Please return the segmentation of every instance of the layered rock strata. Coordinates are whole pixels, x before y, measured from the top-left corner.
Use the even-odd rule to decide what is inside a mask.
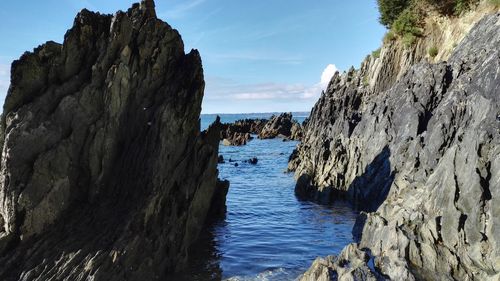
[[[114,15],[104,15],[83,10],[78,14],[71,29],[66,33],[63,44],[49,42],[24,55],[12,65],[11,85],[6,99],[1,123],[0,218],[0,280],[161,280],[168,273],[182,266],[189,247],[196,239],[210,212],[217,214],[223,212],[227,183],[217,183],[217,161],[220,125],[219,121],[201,134],[199,120],[204,89],[203,71],[199,53],[194,50],[187,55],[179,33],[156,17],[153,0],[135,4],[126,12],[118,12]]]
[[[350,199],[359,209],[369,211],[358,225],[362,230],[358,235],[359,243],[350,245],[344,252],[351,253],[365,252],[370,258],[340,259],[317,262],[303,280],[315,274],[324,278],[353,280],[499,280],[500,273],[500,122],[498,117],[500,113],[500,12],[483,18],[455,49],[447,62],[432,64],[423,62],[414,64],[394,84],[380,76],[375,84],[366,83],[374,68],[373,57],[366,60],[360,70],[352,70],[342,75],[336,74],[314,108],[307,126],[303,142],[291,158],[290,169],[296,170],[298,193],[329,201],[340,194]],[[358,269],[364,271],[353,277],[348,275]]]
[[[287,139],[299,140],[302,136],[302,132],[300,124],[294,120],[291,113],[281,113],[283,114],[272,116],[271,118],[265,125],[262,129],[259,134],[259,139],[270,139],[278,137],[280,138]]]

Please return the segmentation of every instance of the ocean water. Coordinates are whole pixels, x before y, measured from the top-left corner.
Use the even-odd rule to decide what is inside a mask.
[[[238,120],[245,119],[269,119],[273,115],[278,115],[281,113],[250,113],[248,114],[220,114],[222,124],[223,123],[232,123]],[[203,114],[201,117],[201,130],[207,129],[209,125],[213,123],[218,115],[219,114]],[[294,112],[292,114],[295,120],[301,123],[309,116],[309,112]]]
[[[227,162],[219,164],[220,178],[229,180],[231,184],[227,199],[227,213],[224,219],[218,221],[205,231],[190,255],[189,268],[172,280],[267,280],[271,281],[294,280],[309,267],[316,257],[339,253],[344,246],[353,241],[351,230],[357,215],[348,204],[340,202],[327,206],[300,200],[294,194],[295,181],[292,173],[286,173],[288,158],[298,142],[284,142],[280,139],[268,140],[253,139],[246,146],[236,147],[220,146],[220,153]],[[222,122],[232,121],[243,118],[265,118],[270,116],[250,117],[246,115],[230,116],[221,116]],[[202,123],[207,124],[214,120],[216,116],[202,116]],[[255,157],[259,158],[256,166],[243,161]],[[296,118],[301,122],[307,115]]]

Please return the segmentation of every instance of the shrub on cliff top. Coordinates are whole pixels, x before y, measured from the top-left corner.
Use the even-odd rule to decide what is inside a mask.
[[[392,28],[392,29],[397,35],[404,36],[408,34],[411,34],[415,36],[420,36],[422,33],[421,27],[420,18],[412,9],[408,8],[408,9],[404,10],[394,22]]]
[[[447,15],[454,15],[458,16],[464,12],[470,10],[473,6],[479,2],[479,0],[426,0],[426,2],[434,7],[438,11],[442,14]]]
[[[411,4],[411,0],[377,0],[379,8],[380,14],[380,23],[384,25],[389,28],[391,27],[394,22],[405,9]]]

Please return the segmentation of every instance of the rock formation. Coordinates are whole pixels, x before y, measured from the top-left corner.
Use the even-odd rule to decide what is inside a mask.
[[[262,119],[245,119],[243,120],[239,120],[233,123],[228,123],[222,124],[222,127],[220,139],[222,140],[224,145],[230,145],[237,146],[246,145],[248,141],[253,140],[252,134],[259,134],[262,129],[268,120]]]
[[[283,113],[279,115],[271,117],[271,118],[264,126],[259,134],[259,138],[264,139],[270,139],[278,137],[286,139],[290,139],[299,140],[302,135],[301,128],[300,124],[294,120],[291,113]]]
[[[218,121],[201,134],[199,120],[204,87],[203,69],[198,51],[184,52],[184,45],[178,32],[156,17],[153,0],[135,4],[126,12],[118,12],[114,15],[103,15],[84,10],[77,15],[73,27],[66,33],[63,45],[49,42],[24,55],[12,65],[11,85],[5,102],[0,135],[2,150],[0,180],[0,280],[161,280],[168,273],[182,266],[189,247],[197,237],[209,211],[219,213],[224,210],[224,199],[229,183],[217,183],[217,161],[220,125]]]
[[[249,141],[253,139],[252,135],[258,135],[259,138],[264,139],[270,139],[278,137],[288,140],[299,140],[302,138],[303,134],[302,126],[298,122],[294,120],[291,113],[284,113],[278,116],[272,116],[270,120],[264,119],[249,119],[239,120],[233,123],[222,124],[222,129],[220,138],[224,145],[229,146],[237,146],[246,145]]]
[[[304,140],[291,157],[289,168],[296,171],[298,193],[329,201],[340,195],[347,197],[360,209],[371,212],[359,218],[366,221],[356,223],[362,229],[358,243],[350,245],[345,249],[340,258],[320,260],[304,275],[303,280],[330,280],[386,280],[500,280],[500,123],[497,118],[500,113],[500,12],[485,17],[473,28],[450,56],[447,62],[432,64],[424,62],[413,64],[400,76],[399,61],[388,62],[382,69],[379,62],[388,58],[368,58],[359,70],[352,69],[343,75],[336,74],[325,92],[315,106],[305,130]],[[382,51],[382,56],[394,56],[388,50],[395,47],[387,46]]]

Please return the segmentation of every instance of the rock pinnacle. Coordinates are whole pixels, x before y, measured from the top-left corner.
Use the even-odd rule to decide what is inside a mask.
[[[154,0],[142,0],[141,3],[140,7],[149,17],[153,17],[156,18],[156,16],[155,5]]]

